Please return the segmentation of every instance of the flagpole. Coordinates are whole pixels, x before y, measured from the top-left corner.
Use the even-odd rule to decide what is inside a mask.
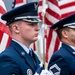
[[[45,20],[44,20],[44,16],[45,16],[45,10],[46,10],[46,0],[42,0],[42,22],[43,24],[42,24],[43,31],[45,30]],[[45,67],[45,50],[46,48],[45,48],[45,37],[43,36],[43,62]],[[45,33],[43,32],[43,33]],[[44,35],[46,35],[44,34]]]

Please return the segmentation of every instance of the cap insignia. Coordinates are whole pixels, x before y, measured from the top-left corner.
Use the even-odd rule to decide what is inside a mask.
[[[34,4],[35,11],[36,10],[38,9],[38,4]]]

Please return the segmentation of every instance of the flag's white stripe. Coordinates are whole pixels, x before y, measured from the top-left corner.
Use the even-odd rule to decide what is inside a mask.
[[[42,6],[39,6],[38,11],[39,13],[42,12]]]
[[[5,33],[4,32],[0,45],[0,53],[5,49],[9,38],[9,35]]]
[[[57,35],[55,31],[53,31],[51,43],[49,47],[49,49],[48,56],[49,54],[48,58],[50,59],[54,51],[56,40]]]
[[[47,37],[49,35],[50,27],[51,26],[47,25]]]
[[[43,0],[38,0],[41,1]]]
[[[0,0],[0,5],[6,12],[6,10],[3,0]]]
[[[58,5],[57,7],[54,3],[53,5],[50,1],[48,1],[48,5],[49,9],[50,9],[57,13],[58,14],[60,14],[60,9],[58,7]]]
[[[59,21],[59,20],[47,12],[46,13],[46,17],[49,21],[53,23],[53,24]]]
[[[65,14],[70,12],[75,11],[74,8],[75,10],[75,6],[69,6],[69,7],[61,9],[61,14]]]
[[[16,7],[26,4],[24,3],[18,3],[20,4],[16,4],[15,7]]]
[[[64,5],[75,1],[73,0],[60,0],[62,1],[58,1],[59,5],[59,6]]]

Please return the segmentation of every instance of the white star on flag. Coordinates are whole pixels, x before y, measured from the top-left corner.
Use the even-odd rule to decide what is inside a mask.
[[[36,75],[40,75],[37,73],[33,74]]]

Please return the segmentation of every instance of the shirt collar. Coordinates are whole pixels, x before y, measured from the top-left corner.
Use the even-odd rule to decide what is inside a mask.
[[[14,39],[11,39],[14,41],[18,43],[27,53],[28,54],[29,54],[29,50],[30,50],[32,49],[25,46],[25,45],[18,41]]]
[[[75,47],[71,45],[68,45],[74,50],[75,52]]]

